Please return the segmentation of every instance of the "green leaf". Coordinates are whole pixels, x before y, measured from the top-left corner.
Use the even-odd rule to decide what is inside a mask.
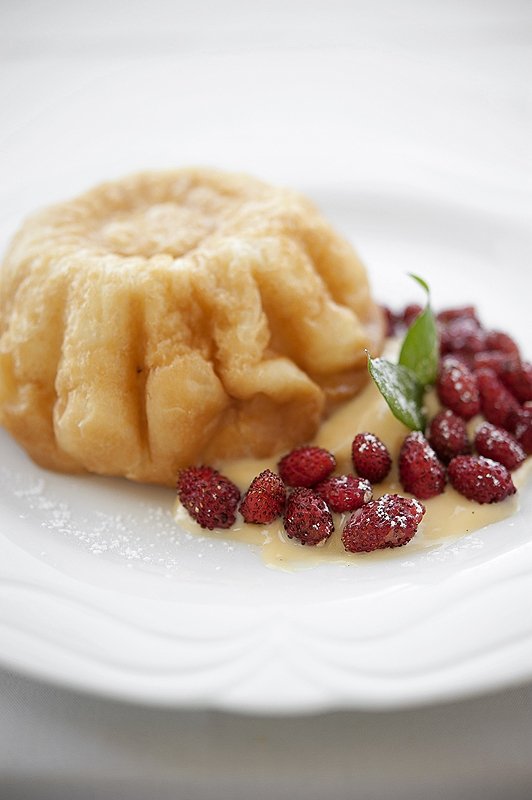
[[[429,297],[430,294],[430,289],[428,285],[424,279],[417,275],[413,273],[408,273],[409,277],[413,278],[426,292]]]
[[[427,304],[423,312],[410,327],[404,339],[399,358],[399,363],[413,371],[422,385],[426,386],[434,383],[436,379],[438,370],[438,337],[435,317],[430,305],[430,290],[425,281],[412,273],[411,277],[415,280],[424,288],[428,295]]]
[[[399,364],[407,367],[415,373],[419,381],[425,386],[435,382],[438,370],[438,338],[435,318],[431,308],[427,306],[420,316],[416,319],[409,329],[404,339],[399,358]]]
[[[439,351],[436,321],[430,303],[430,290],[428,284],[420,277],[414,274],[409,275],[423,288],[427,295],[427,301],[425,309],[409,328],[403,342],[398,365],[381,358],[372,359],[368,353],[368,370],[395,417],[412,430],[425,430],[426,420],[423,407],[425,388],[435,382],[437,375]]]
[[[405,365],[395,364],[385,359],[379,358],[372,359],[368,354],[368,369],[379,390],[383,396],[394,416],[412,430],[425,430],[426,421],[422,406],[423,402],[424,388],[413,371]]]

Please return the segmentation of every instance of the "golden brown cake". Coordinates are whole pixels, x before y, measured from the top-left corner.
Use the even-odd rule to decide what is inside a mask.
[[[226,174],[204,168],[141,174],[101,185],[74,200],[51,207],[30,218],[16,235],[3,261],[0,286],[0,420],[39,465],[59,470],[125,476],[134,480],[173,485],[180,466],[242,456],[266,456],[310,439],[330,405],[355,393],[366,379],[365,347],[377,351],[382,339],[382,314],[371,298],[365,270],[350,245],[333,230],[308,200],[289,190],[275,188],[247,176]]]

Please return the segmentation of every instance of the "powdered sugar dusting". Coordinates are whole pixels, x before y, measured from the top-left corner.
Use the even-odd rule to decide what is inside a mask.
[[[93,556],[122,562],[152,571],[171,573],[183,568],[184,559],[194,550],[196,557],[202,557],[206,549],[214,549],[215,543],[207,537],[185,531],[176,525],[172,507],[174,496],[171,490],[141,486],[111,479],[75,478],[50,474],[50,478],[30,477],[31,473],[17,473],[4,467],[0,471],[0,485],[10,497],[20,519],[30,521],[32,529],[38,528],[54,537],[60,537],[65,543],[74,542]],[[219,546],[226,550],[232,546],[222,541]],[[43,535],[43,554],[47,551]],[[72,483],[79,491],[72,492]],[[67,492],[62,481],[69,484]]]

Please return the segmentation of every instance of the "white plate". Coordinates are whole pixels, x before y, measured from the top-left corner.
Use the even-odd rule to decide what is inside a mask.
[[[336,708],[389,708],[470,694],[532,677],[532,619],[528,611],[532,582],[532,490],[524,490],[517,516],[447,545],[410,554],[406,547],[381,560],[358,558],[352,568],[332,565],[291,573],[265,569],[253,548],[184,534],[171,520],[172,492],[92,477],[68,477],[41,471],[2,432],[0,480],[0,660],[4,665],[68,686],[148,703],[265,712],[300,712]],[[0,149],[2,240],[34,207],[84,189],[100,179],[145,167],[200,163],[247,170],[272,181],[290,184],[312,195],[329,218],[354,241],[369,267],[376,295],[397,305],[414,294],[405,272],[415,271],[430,281],[438,305],[476,301],[488,323],[509,329],[529,352],[530,238],[517,148],[520,131],[514,99],[492,69],[484,88],[432,58],[420,69],[405,56],[383,61],[377,53],[340,51],[308,54],[302,51],[170,59],[114,69],[63,99],[6,139]],[[501,106],[492,114],[477,100],[492,91]]]

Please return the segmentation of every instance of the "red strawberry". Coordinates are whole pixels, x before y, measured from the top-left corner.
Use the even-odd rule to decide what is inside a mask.
[[[492,459],[504,465],[508,470],[512,470],[518,467],[526,458],[526,454],[521,446],[512,435],[505,430],[495,426],[490,423],[484,423],[477,431],[475,437],[475,446],[479,455]]]
[[[472,359],[471,368],[475,371],[486,367],[493,370],[499,377],[511,366],[517,368],[519,365],[519,357],[515,354],[505,353],[501,351],[491,350],[474,354]]]
[[[216,470],[207,466],[185,468],[178,474],[177,485],[177,491],[179,499],[190,515],[194,519],[204,528],[210,529],[219,528],[228,529],[234,524],[236,517],[236,511],[240,498],[240,492],[236,485]]]
[[[437,315],[438,322],[447,323],[459,319],[467,318],[475,320],[480,327],[475,306],[466,306],[464,307],[456,307],[442,310]]]
[[[402,313],[402,322],[405,327],[409,328],[421,313],[422,313],[423,309],[420,305],[416,304],[408,304],[404,309]]]
[[[279,475],[267,469],[253,479],[241,502],[239,510],[246,522],[250,523],[265,524],[269,523],[282,514],[286,500],[286,489]]]
[[[513,339],[507,334],[500,331],[494,330],[486,332],[486,350],[492,350],[519,356],[519,348]]]
[[[372,499],[372,487],[368,480],[351,475],[342,475],[340,476],[331,476],[318,484],[313,488],[325,501],[333,512],[339,512],[354,511]]]
[[[517,441],[528,455],[532,454],[532,404],[528,404],[511,412],[508,419],[508,424],[509,428],[513,433]]]
[[[302,545],[316,546],[325,542],[333,532],[334,526],[332,515],[325,501],[314,490],[304,487],[298,487],[289,495],[284,515],[284,526],[288,537],[298,539]]]
[[[420,499],[427,499],[437,495],[444,491],[446,481],[444,468],[422,433],[418,431],[414,431],[405,438],[399,454],[399,470],[400,478],[403,488]]]
[[[314,446],[304,446],[290,452],[281,459],[278,465],[279,473],[283,481],[289,486],[300,486],[309,488],[328,477],[333,471],[336,465],[336,460],[330,452],[320,447]]]
[[[397,333],[397,329],[400,319],[389,307],[385,306],[381,306],[384,316],[386,327],[386,337],[392,337]]]
[[[368,552],[378,549],[401,546],[407,543],[416,532],[425,512],[424,506],[415,499],[410,499],[394,494],[386,494],[368,503],[354,513],[345,524],[342,534],[342,541],[346,550],[350,552]]]
[[[450,359],[452,358],[467,367],[470,371],[474,371],[474,361],[476,354],[470,354],[463,352],[458,352],[448,355],[444,356],[445,359]],[[440,363],[441,366],[441,360]]]
[[[373,483],[379,483],[387,476],[391,468],[392,461],[388,450],[384,444],[378,437],[371,433],[367,432],[356,434],[352,444],[352,459],[354,467],[359,476],[367,479]]]
[[[443,409],[431,421],[428,432],[428,441],[438,456],[443,462],[448,463],[451,459],[457,455],[469,453],[471,449],[468,437],[466,425],[463,419],[455,414],[449,409]]]
[[[519,402],[523,403],[528,401],[532,401],[532,364],[527,362],[508,365],[507,369],[500,373],[500,377],[503,383]]]
[[[519,403],[499,379],[494,371],[487,368],[482,368],[476,373],[481,403],[481,410],[487,421],[495,425],[508,429],[509,423],[509,416],[511,412],[519,408]]]
[[[480,401],[476,375],[463,363],[458,358],[447,356],[441,360],[436,386],[438,396],[442,404],[464,419],[469,419],[476,415],[480,409]]]
[[[448,469],[449,479],[453,488],[468,499],[482,504],[499,502],[516,492],[510,473],[502,464],[482,456],[458,456],[450,462]]]
[[[440,350],[442,354],[461,352],[472,354],[488,349],[486,346],[486,335],[476,319],[468,317],[461,317],[450,320],[448,323],[439,323]]]

